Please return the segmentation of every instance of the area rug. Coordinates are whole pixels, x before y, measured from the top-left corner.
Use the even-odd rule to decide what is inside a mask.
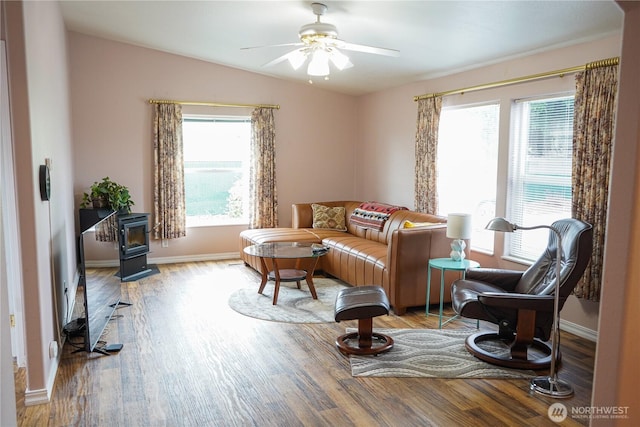
[[[301,281],[301,289],[297,289],[296,282],[287,282],[281,283],[278,298],[277,305],[272,305],[274,286],[273,282],[268,282],[262,294],[258,294],[258,284],[251,287],[241,289],[233,293],[229,299],[229,306],[238,313],[259,319],[272,321],[292,323],[323,323],[334,322],[334,309],[336,296],[339,290],[347,286],[336,280],[325,278],[314,278],[313,282],[318,296],[317,300],[313,299],[305,281]]]
[[[437,378],[503,378],[507,379],[530,378],[536,375],[534,371],[503,368],[486,363],[474,357],[466,350],[464,342],[467,336],[478,331],[474,329],[457,330],[418,329],[375,329],[375,331],[391,336],[395,342],[394,347],[389,351],[376,356],[351,356],[350,360],[353,377],[414,377]],[[349,333],[356,329],[348,329]]]

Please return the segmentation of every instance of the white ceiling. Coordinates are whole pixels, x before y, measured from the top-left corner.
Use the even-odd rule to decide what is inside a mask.
[[[511,58],[600,38],[621,32],[623,15],[613,0],[593,1],[323,1],[329,8],[321,20],[337,26],[340,39],[353,43],[400,50],[398,58],[346,51],[355,67],[343,71],[332,70],[329,80],[314,83],[328,89],[354,95],[364,94],[400,85],[470,69]],[[298,42],[298,31],[301,26],[316,21],[308,1],[74,1],[61,1],[64,20],[69,30],[199,59],[280,78],[304,82],[308,80],[304,66],[295,72],[286,61],[270,67],[262,66],[295,47],[269,47],[247,50],[240,48]]]

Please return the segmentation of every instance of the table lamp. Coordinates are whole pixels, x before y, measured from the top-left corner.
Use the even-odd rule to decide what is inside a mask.
[[[470,239],[472,230],[471,215],[463,213],[450,213],[447,218],[447,226],[446,237],[454,239],[450,246],[452,250],[450,254],[452,260],[457,261],[464,261],[466,244],[463,239]]]
[[[574,392],[572,387],[569,383],[558,378],[556,366],[556,360],[559,344],[559,309],[560,277],[562,254],[562,245],[560,232],[556,228],[546,225],[523,227],[509,222],[503,218],[494,218],[487,225],[485,229],[502,232],[513,232],[519,229],[526,230],[531,230],[543,228],[547,228],[556,234],[558,241],[557,243],[554,306],[552,332],[552,345],[551,360],[549,376],[538,376],[533,378],[530,383],[530,389],[538,393],[555,398],[564,398],[572,396]]]

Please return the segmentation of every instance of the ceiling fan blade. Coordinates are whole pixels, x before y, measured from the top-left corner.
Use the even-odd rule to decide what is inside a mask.
[[[292,46],[303,46],[303,43],[297,42],[295,43],[289,43],[281,44],[269,45],[257,46],[245,47],[239,48],[242,50],[258,49],[265,48],[279,47]]]
[[[263,65],[263,67],[269,67],[294,57],[300,54],[299,52],[303,49],[296,49],[285,54]]]
[[[340,43],[336,43],[336,47],[346,50],[367,53],[389,56],[396,57],[400,56],[400,51],[393,49],[384,48],[362,45],[344,42],[345,41],[337,41]]]

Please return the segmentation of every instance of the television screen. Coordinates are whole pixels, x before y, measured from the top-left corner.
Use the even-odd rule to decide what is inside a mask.
[[[82,232],[79,240],[80,262],[80,282],[84,291],[85,351],[90,352],[96,350],[96,346],[99,342],[102,335],[114,312],[120,303],[121,293],[121,281],[119,275],[119,253],[114,246],[114,242],[101,242],[96,240],[95,233],[95,226],[116,216],[115,211],[101,218],[92,226],[88,226],[86,222],[81,225]],[[110,255],[105,260],[103,255],[99,261],[92,255],[98,253]]]

